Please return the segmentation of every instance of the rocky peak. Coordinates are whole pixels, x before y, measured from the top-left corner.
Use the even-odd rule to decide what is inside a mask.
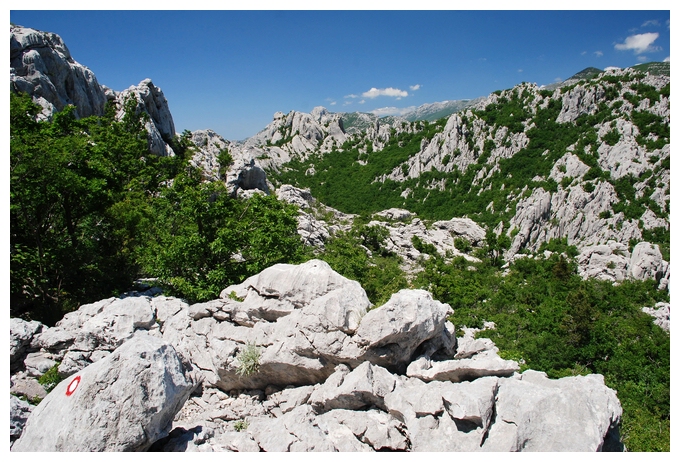
[[[100,85],[92,71],[74,60],[64,42],[57,34],[39,31],[21,26],[10,25],[10,86],[12,90],[26,93],[32,96],[34,101],[43,108],[42,114],[44,118],[49,118],[69,105],[76,106],[76,116],[103,115],[107,98],[105,87]]]
[[[169,143],[176,134],[174,123],[167,100],[160,88],[154,85],[151,79],[146,79],[135,86],[131,86],[127,89],[121,92],[116,94],[116,101],[118,108],[117,118],[122,118],[124,114],[124,102],[130,97],[134,98],[137,102],[136,113],[146,113],[150,116],[148,121],[146,122],[145,127],[148,132],[150,152],[159,155],[175,155]]]

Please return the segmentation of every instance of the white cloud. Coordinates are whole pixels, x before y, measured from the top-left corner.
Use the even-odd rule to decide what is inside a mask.
[[[390,87],[383,89],[378,89],[374,87],[369,90],[369,91],[362,93],[362,97],[367,98],[375,98],[379,96],[402,97],[408,96],[408,93],[405,91],[397,89]]]
[[[658,38],[659,34],[657,33],[646,33],[633,35],[626,38],[623,44],[615,44],[615,49],[620,50],[634,50],[634,54],[640,54],[644,52],[652,52],[657,51],[661,48],[652,46],[652,43]]]
[[[390,107],[386,107],[380,108],[370,111],[373,114],[380,117],[390,115],[402,115],[412,111],[416,108],[414,106],[404,108]]]
[[[362,99],[362,100],[357,103],[361,104],[364,104],[365,102],[366,101]]]
[[[587,54],[587,51],[582,51],[584,52],[581,52],[582,57],[583,56]]]
[[[647,20],[649,21],[645,21],[642,25],[642,27],[654,26],[658,26],[660,25],[658,21],[656,20]]]
[[[638,59],[642,62],[641,63],[637,63],[637,64],[641,64],[643,62],[647,61],[648,58],[645,56],[640,55],[639,57],[638,55]]]
[[[337,102],[333,101],[331,102],[330,103],[331,107],[332,106],[336,105],[336,103]]]
[[[417,85],[413,85],[409,87],[411,91],[415,91],[419,90],[421,86],[420,84],[415,84]]]
[[[603,56],[603,52],[599,51],[595,51],[594,54],[597,57],[599,57]]]
[[[522,73],[523,71],[523,69],[518,69],[517,71],[518,73]]]
[[[621,67],[612,66],[608,66],[610,67],[605,67],[604,71],[615,70],[619,70],[620,68]]]
[[[343,106],[347,106],[352,104],[352,101],[345,101],[343,104]]]
[[[352,98],[358,98],[358,95],[353,94],[349,94],[349,95],[344,96],[345,99]]]
[[[664,62],[670,62],[670,56],[666,57],[663,61]]]
[[[554,80],[555,83],[560,83],[564,80],[559,77],[556,77]]]

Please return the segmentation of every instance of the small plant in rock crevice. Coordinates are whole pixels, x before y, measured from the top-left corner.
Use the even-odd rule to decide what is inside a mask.
[[[234,422],[234,429],[236,432],[240,432],[246,430],[248,427],[248,422],[244,420],[238,420]]]
[[[51,391],[57,384],[64,379],[59,375],[58,368],[61,363],[56,363],[47,371],[43,375],[38,378],[38,382],[42,385],[47,392]]]
[[[259,363],[261,354],[260,347],[253,344],[248,343],[237,356],[237,360],[239,361],[239,365],[237,368],[237,374],[243,377],[246,377],[251,375],[259,370]]]

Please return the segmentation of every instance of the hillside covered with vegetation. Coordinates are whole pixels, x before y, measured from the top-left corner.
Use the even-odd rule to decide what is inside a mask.
[[[187,132],[173,140],[174,158],[149,155],[143,115],[136,115],[132,101],[119,121],[111,107],[103,117],[76,118],[70,107],[46,121],[37,119],[40,109],[27,95],[10,94],[10,315],[52,324],[80,305],[129,291],[138,278],[151,278],[168,293],[195,303],[216,298],[221,290],[278,262],[297,263],[321,257],[342,275],[359,281],[376,307],[402,288],[424,288],[454,309],[453,325],[479,328],[492,321],[496,327],[476,334],[493,339],[504,357],[518,360],[522,367],[546,371],[551,378],[599,372],[623,404],[622,441],[632,451],[670,451],[670,336],[640,310],[670,297],[654,280],[611,282],[579,277],[574,257],[580,252],[571,236],[554,234],[520,251],[526,255],[506,263],[503,257],[520,230],[510,224],[535,191],[545,191],[554,197],[614,191],[595,219],[614,234],[622,229],[637,229],[627,243],[631,246],[643,239],[661,246],[665,259],[670,260],[670,228],[658,225],[670,217],[670,139],[668,106],[671,85],[654,86],[640,70],[615,74],[602,74],[553,91],[525,84],[491,95],[484,104],[436,121],[399,122],[380,150],[366,130],[351,135],[340,148],[294,158],[268,176],[275,186],[289,184],[309,189],[317,201],[357,216],[346,230],[331,235],[321,248],[305,247],[298,234],[298,208],[261,193],[242,200],[229,195],[223,181],[207,181],[203,172],[189,163],[195,149]],[[385,228],[370,224],[373,213],[390,208],[406,208],[427,222],[467,216],[487,229],[486,240],[475,249],[460,240],[457,245],[467,256],[442,255],[423,242],[413,241],[423,256],[416,271],[405,272],[402,258],[387,250]],[[628,166],[609,162],[613,148],[635,150]],[[558,211],[542,224],[559,230]],[[220,162],[230,163],[230,155],[223,154]]]

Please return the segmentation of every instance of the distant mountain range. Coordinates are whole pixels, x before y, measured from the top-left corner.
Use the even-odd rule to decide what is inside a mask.
[[[364,130],[378,120],[386,124],[392,125],[395,121],[402,120],[412,122],[425,120],[431,122],[446,117],[475,105],[484,99],[483,97],[472,99],[450,100],[424,104],[411,111],[399,116],[388,116],[380,117],[370,113],[353,112],[349,113],[338,113],[342,116],[345,130],[349,133],[358,132]],[[594,67],[588,67],[561,82],[546,85],[545,88],[551,90],[574,84],[581,80],[589,80],[596,77],[605,71]],[[648,72],[653,75],[661,75],[670,76],[670,62],[651,62],[634,66],[631,68],[644,72]]]

